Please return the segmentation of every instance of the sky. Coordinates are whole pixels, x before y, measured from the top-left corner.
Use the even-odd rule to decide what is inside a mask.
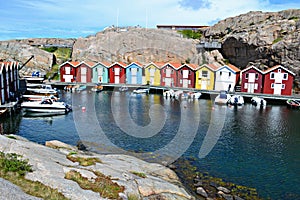
[[[228,17],[232,17],[252,11],[256,11],[271,12],[294,8],[300,9],[300,0],[0,0],[0,40],[31,38],[72,38],[85,37],[89,35],[93,35],[107,27],[112,25],[121,27],[128,26],[139,26],[147,28],[156,28],[156,25],[213,25],[219,21]]]

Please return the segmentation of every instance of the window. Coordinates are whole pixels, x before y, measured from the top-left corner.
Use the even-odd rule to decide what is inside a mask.
[[[114,72],[114,68],[112,68],[112,72]]]
[[[278,69],[278,73],[281,73],[281,69]]]
[[[163,78],[163,82],[165,82],[165,78]]]
[[[122,68],[120,68],[120,72],[122,72]]]
[[[207,78],[208,76],[208,71],[204,70],[202,72],[202,77]]]
[[[220,76],[222,76],[222,71],[220,71]]]
[[[274,88],[274,83],[272,83],[271,86],[271,88]]]
[[[247,72],[245,75],[245,79],[248,79],[249,75]]]
[[[255,75],[255,79],[258,80],[259,76],[259,74],[257,72]]]
[[[285,84],[280,85],[282,86],[282,89],[285,89]]]
[[[273,72],[271,72],[270,77],[270,79],[275,79],[275,73]]]
[[[181,78],[180,80],[180,84],[182,84],[183,80]]]
[[[283,75],[283,80],[288,80],[288,75],[289,74],[285,73]]]
[[[229,78],[231,76],[231,72],[229,72],[228,76],[229,74]]]
[[[190,85],[191,84],[191,80],[188,80],[188,84]]]
[[[247,89],[248,87],[248,83],[245,83],[244,85],[244,89]]]

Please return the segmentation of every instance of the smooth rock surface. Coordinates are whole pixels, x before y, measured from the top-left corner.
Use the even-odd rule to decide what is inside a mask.
[[[63,145],[59,144],[60,149],[55,149],[27,141],[22,141],[8,138],[0,135],[0,151],[7,153],[16,153],[22,155],[24,159],[29,159],[29,164],[33,165],[33,172],[27,174],[25,178],[35,181],[39,181],[44,184],[56,189],[68,198],[76,200],[88,199],[91,200],[102,199],[99,194],[88,190],[81,189],[77,183],[73,181],[64,178],[66,173],[72,170],[78,171],[85,177],[91,179],[95,176],[93,171],[98,171],[111,178],[115,182],[125,187],[124,195],[132,194],[143,199],[151,199],[157,197],[164,199],[176,199],[181,200],[194,199],[183,187],[177,176],[173,171],[162,165],[153,163],[148,163],[131,156],[123,155],[103,155],[91,153],[87,154],[79,151],[75,156],[84,157],[95,157],[101,160],[101,163],[86,167],[80,165],[67,159],[68,152],[74,152],[65,148],[61,149]],[[146,178],[141,178],[133,173],[142,173],[146,175]]]

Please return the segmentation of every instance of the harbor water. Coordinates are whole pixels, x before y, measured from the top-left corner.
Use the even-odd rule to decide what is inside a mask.
[[[67,92],[61,91],[60,99],[72,105],[73,111],[66,115],[54,116],[24,116],[22,112],[11,117],[0,119],[0,134],[17,134],[35,142],[43,144],[49,140],[58,140],[75,146],[80,140],[89,148],[95,151],[109,153],[127,153],[136,152],[149,161],[171,163],[180,158],[194,158],[192,163],[199,171],[208,172],[211,176],[219,177],[226,181],[249,187],[256,188],[261,197],[275,199],[300,199],[300,110],[292,110],[283,105],[269,105],[265,108],[257,108],[248,103],[241,107],[232,107],[215,105],[211,99],[187,100],[168,99],[158,94],[134,94],[130,92],[104,91],[97,93],[86,90],[79,92]]]

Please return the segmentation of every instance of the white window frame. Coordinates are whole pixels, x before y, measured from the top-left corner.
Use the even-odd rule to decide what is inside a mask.
[[[245,79],[248,79],[249,75],[249,73],[246,73],[245,75]]]
[[[274,89],[274,83],[271,83],[271,88]]]
[[[284,91],[285,87],[285,83],[284,85],[283,83],[281,89],[283,89]]]
[[[288,80],[288,73],[284,73],[283,76],[283,80]],[[286,77],[285,78],[285,76],[286,76]]]
[[[276,73],[272,72],[270,74],[270,79],[275,79],[275,74]],[[272,76],[273,76],[273,77],[272,78]]]
[[[259,73],[256,73],[255,76],[255,80],[258,80],[259,78]]]

